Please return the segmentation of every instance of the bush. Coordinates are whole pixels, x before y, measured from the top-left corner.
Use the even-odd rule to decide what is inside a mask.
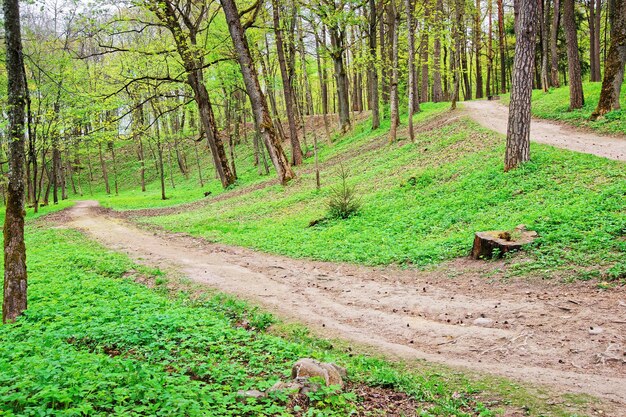
[[[346,219],[356,214],[360,208],[361,202],[356,193],[356,187],[353,185],[348,185],[347,181],[349,177],[349,173],[341,163],[337,175],[340,184],[331,188],[329,200],[327,204],[328,212],[328,218],[335,219]]]

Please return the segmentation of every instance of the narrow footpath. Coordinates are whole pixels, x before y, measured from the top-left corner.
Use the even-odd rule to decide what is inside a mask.
[[[531,124],[531,141],[583,153],[591,154],[619,161],[626,161],[626,137],[615,137],[602,135],[542,119],[533,118]],[[502,134],[507,134],[508,116],[509,112],[508,107],[496,101],[476,100],[462,103],[463,110],[473,119],[481,125]]]
[[[64,226],[78,229],[111,249],[127,253],[139,263],[178,271],[194,281],[256,303],[284,318],[304,323],[329,337],[336,337],[373,347],[379,352],[407,359],[418,359],[501,376],[533,384],[545,384],[562,393],[585,393],[604,399],[616,415],[626,415],[626,367],[624,358],[626,343],[626,295],[622,289],[600,291],[588,283],[560,284],[526,280],[506,281],[485,278],[487,274],[503,264],[458,259],[431,271],[402,270],[394,267],[374,268],[345,264],[291,259],[240,248],[214,244],[186,236],[142,229],[102,208],[94,201],[81,201],[61,216]]]

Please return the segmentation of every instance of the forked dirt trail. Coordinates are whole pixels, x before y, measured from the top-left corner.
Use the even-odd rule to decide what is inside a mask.
[[[583,131],[564,125],[540,119],[533,118],[531,125],[531,141],[571,150],[595,155],[615,160],[626,161],[626,137],[610,137]],[[509,108],[495,101],[478,100],[462,102],[463,108],[469,116],[483,126],[500,133],[506,135]]]
[[[304,322],[328,335],[374,346],[380,351],[412,359],[421,359],[498,375],[535,384],[550,385],[560,392],[586,393],[608,400],[614,410],[608,415],[626,415],[626,292],[620,289],[601,291],[590,285],[579,283],[564,285],[524,281],[504,282],[484,276],[503,264],[458,260],[428,272],[401,270],[393,267],[373,268],[344,264],[297,260],[258,253],[251,250],[211,244],[199,239],[144,230],[99,208],[97,202],[82,201],[63,215],[66,226],[79,229],[110,248],[125,252],[139,262],[155,266],[173,267],[195,281],[258,303],[281,316]]]

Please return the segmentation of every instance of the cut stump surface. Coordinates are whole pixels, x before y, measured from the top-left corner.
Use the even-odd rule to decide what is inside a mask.
[[[519,225],[513,232],[505,231],[494,231],[476,232],[474,242],[471,254],[471,258],[476,259],[489,259],[493,257],[495,253],[500,257],[509,252],[521,250],[523,246],[532,243],[538,235],[535,231],[527,231],[524,225]]]

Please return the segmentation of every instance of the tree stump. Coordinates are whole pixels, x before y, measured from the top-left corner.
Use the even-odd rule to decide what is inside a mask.
[[[506,231],[496,231],[476,232],[473,246],[470,257],[474,259],[491,259],[496,251],[498,257],[502,257],[505,253],[521,250],[523,246],[533,242],[538,235],[535,231],[528,231],[524,225],[519,225],[512,232]]]

